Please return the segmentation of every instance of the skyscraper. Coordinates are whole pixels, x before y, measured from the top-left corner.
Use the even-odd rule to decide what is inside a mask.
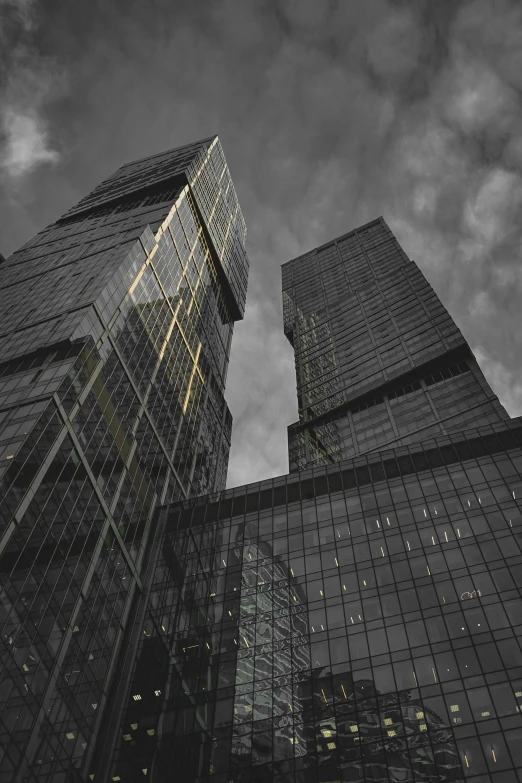
[[[225,488],[232,419],[223,396],[234,321],[243,316],[248,270],[245,226],[218,137],[214,137],[126,165],[0,265],[0,515],[1,631],[0,722],[2,737],[0,781],[79,781],[85,779],[99,729],[132,608],[143,588],[155,511],[159,504]]]
[[[418,267],[406,255],[381,218],[283,265],[283,296],[285,333],[295,350],[299,421],[289,428],[290,470],[335,462],[346,457],[410,443],[478,424],[503,421],[509,418],[486,381],[466,341]]]
[[[149,571],[119,680],[93,780],[216,783],[368,783],[434,783],[471,780],[475,783],[518,783],[522,778],[522,515],[522,420],[508,417],[482,375],[465,340],[422,275],[380,219],[283,266],[285,330],[295,348],[300,418],[290,429],[290,475],[166,505],[159,511]]]

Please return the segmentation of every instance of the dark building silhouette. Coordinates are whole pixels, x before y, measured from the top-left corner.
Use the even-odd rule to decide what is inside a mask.
[[[166,505],[158,514],[148,573],[107,724],[103,744],[97,750],[93,780],[214,783],[369,783],[434,783],[471,780],[475,783],[516,783],[522,779],[522,604],[521,503],[522,483],[522,421],[509,418],[485,380],[464,338],[422,275],[380,219],[283,266],[285,330],[295,349],[300,419],[290,430],[290,475]]]
[[[125,165],[79,203],[0,265],[0,486],[1,662],[0,683],[0,781],[81,781],[89,779],[96,739],[102,727],[112,685],[121,676],[118,658],[145,583],[149,547],[155,531],[155,509],[163,503],[224,489],[232,422],[223,396],[234,321],[243,315],[248,270],[244,223],[218,137],[212,138]],[[166,665],[159,646],[141,664],[164,672]]]

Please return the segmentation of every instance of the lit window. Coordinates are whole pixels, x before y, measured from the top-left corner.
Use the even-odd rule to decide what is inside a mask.
[[[350,731],[353,733],[357,733],[358,731],[358,725],[356,724],[352,724],[350,727]]]
[[[389,729],[387,733],[389,737],[397,736],[396,735],[396,730],[392,729],[390,731]]]
[[[66,738],[70,740],[75,738],[75,736],[74,732],[69,732],[67,733],[66,734]]]
[[[427,731],[427,725],[426,723],[422,723],[418,725],[420,726],[419,727],[420,731]]]
[[[161,695],[161,691],[159,690],[155,690],[155,692],[154,692],[156,696],[160,696]]]
[[[416,712],[416,717],[419,721],[420,720],[424,719],[424,712],[422,711],[418,711],[420,712]]]
[[[450,705],[450,711],[453,712],[457,712],[460,710],[459,705]]]
[[[147,729],[147,734],[151,736],[153,736],[155,733],[155,729],[149,729],[148,731]]]
[[[384,721],[384,725],[387,726],[392,725],[393,721],[391,718],[385,718]]]
[[[142,699],[141,695],[139,694],[136,694],[132,696],[135,701],[138,701]]]
[[[126,741],[130,741],[132,738],[130,734],[124,734],[123,736],[123,740]]]

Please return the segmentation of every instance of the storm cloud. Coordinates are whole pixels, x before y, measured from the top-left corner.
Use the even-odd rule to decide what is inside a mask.
[[[0,168],[1,252],[8,255],[125,161],[219,133],[248,227],[251,272],[245,321],[236,325],[227,394],[234,421],[229,486],[263,479],[287,471],[286,426],[296,418],[295,380],[292,351],[282,334],[279,264],[382,214],[411,258],[416,261],[468,339],[489,380],[512,416],[522,414],[522,372],[520,361],[522,149],[522,5],[505,0],[438,1],[346,0],[147,0],[133,1],[0,0]]]

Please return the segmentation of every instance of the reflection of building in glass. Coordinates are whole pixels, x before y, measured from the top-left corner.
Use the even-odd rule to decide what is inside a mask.
[[[90,779],[95,761],[95,743],[110,712],[110,687],[119,676],[133,605],[139,602],[144,587],[154,512],[158,504],[224,488],[232,421],[223,396],[234,320],[243,315],[248,265],[245,250],[245,227],[218,138],[213,138],[123,166],[71,210],[2,263],[0,274],[0,537],[2,672],[0,690],[0,721],[3,729],[0,780],[70,782]],[[149,646],[141,666],[167,667],[159,647]]]
[[[282,780],[320,783],[326,781],[405,781],[431,783],[458,781],[479,775],[480,783],[508,780],[520,757],[522,688],[522,655],[520,644],[522,557],[520,549],[521,511],[522,424],[518,419],[351,460],[172,505],[163,514],[176,540],[191,539],[201,562],[208,552],[209,581],[200,581],[202,602],[216,601],[221,610],[208,621],[209,632],[228,642],[217,663],[227,674],[207,691],[209,743],[214,743],[205,756],[203,733],[190,727],[183,732],[184,755],[178,752],[172,772],[185,780],[226,781]],[[295,603],[298,625],[282,625],[292,644],[277,651],[285,668],[291,660],[292,703],[276,672],[274,651],[286,598],[284,574],[290,573],[289,606]],[[294,737],[277,744],[285,705]],[[187,690],[197,703],[196,680]],[[215,537],[212,545],[201,546],[202,536]],[[251,613],[243,620],[239,614],[243,605]],[[172,747],[172,735],[164,733],[165,745]],[[181,698],[173,708],[180,721]],[[272,664],[263,669],[266,655],[272,654]],[[254,681],[257,661],[261,678]],[[240,721],[233,710],[241,705]],[[140,723],[139,707],[133,719]]]
[[[322,765],[338,764],[348,780],[365,780],[365,774],[373,780],[398,781],[419,779],[432,780],[454,780],[460,777],[461,766],[452,730],[433,710],[414,700],[411,690],[381,695],[370,679],[354,679],[350,670],[333,674],[317,670],[311,680],[302,684],[302,701],[307,732],[307,749],[309,754],[320,754]]]
[[[180,780],[197,783],[367,783],[516,782],[522,765],[522,539],[522,421],[509,419],[484,379],[464,339],[415,265],[406,257],[380,219],[283,267],[285,328],[296,350],[300,420],[290,430],[290,475],[165,506],[158,518],[146,599],[136,617],[129,656],[107,735],[116,738],[105,756],[111,780]]]

